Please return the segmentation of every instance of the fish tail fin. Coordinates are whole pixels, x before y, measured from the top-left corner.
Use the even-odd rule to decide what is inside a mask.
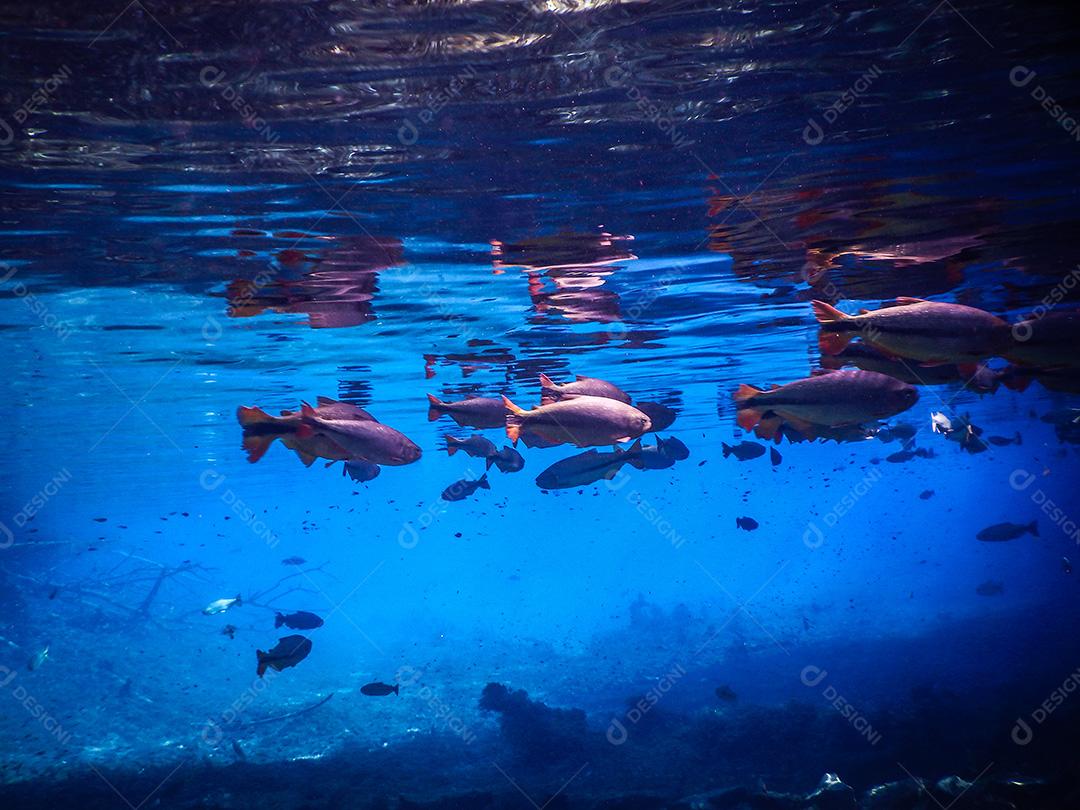
[[[851,317],[829,304],[819,300],[813,300],[811,303],[814,316],[819,324],[826,324],[839,322],[851,319]]]
[[[731,446],[724,442],[722,442],[722,450],[723,458],[729,457],[733,449]]]
[[[746,406],[753,397],[765,393],[760,389],[747,384],[740,384],[733,396],[737,411],[737,425],[744,430],[751,430],[760,420],[763,415],[761,410]]]
[[[516,446],[520,433],[523,422],[523,416],[527,411],[517,406],[505,396],[502,396],[503,402],[507,410],[506,423],[506,434],[509,440]]]
[[[442,415],[446,404],[433,395],[427,393],[427,397],[429,402],[428,417],[427,415],[428,421],[435,421]]]
[[[275,616],[275,629],[281,627],[284,623],[284,619],[283,615],[278,611]]]
[[[623,456],[631,456],[625,461],[636,469],[641,470],[645,469],[645,463],[641,457],[642,445],[639,437],[631,447],[622,453]],[[662,441],[657,438],[658,446]]]
[[[240,592],[235,596],[235,601],[234,605],[238,607],[243,605]]]
[[[276,418],[270,415],[260,408],[256,407],[240,406],[237,409],[237,416],[239,424],[243,427],[248,428],[260,424],[274,423]]]
[[[459,448],[454,442],[453,437],[447,436],[446,439],[446,443],[448,456],[452,457],[458,452]]]
[[[242,446],[247,454],[247,459],[249,463],[257,463],[266,453],[276,437],[273,435],[250,435],[243,437]]]
[[[539,380],[541,388],[555,389],[556,385],[546,374],[540,372],[539,376]]]
[[[486,472],[478,481],[478,487],[490,490],[490,485],[489,485]]]
[[[301,406],[301,415],[305,418],[315,418],[317,415],[314,408],[310,404],[305,401],[302,401]]]
[[[845,349],[852,340],[853,334],[849,332],[840,333],[836,332],[823,331],[819,333],[819,348],[822,353],[826,355],[838,355]]]
[[[485,471],[490,470],[491,466],[495,463],[495,455],[488,455],[485,460]]]
[[[262,678],[268,666],[267,659],[269,654],[261,650],[257,650],[257,677]]]
[[[1028,530],[1033,536],[1038,537],[1040,536],[1039,531],[1038,524],[1037,520],[1033,520],[1028,526]]]
[[[399,695],[399,690],[400,686],[401,685],[395,684],[393,688],[393,691],[395,695]]]

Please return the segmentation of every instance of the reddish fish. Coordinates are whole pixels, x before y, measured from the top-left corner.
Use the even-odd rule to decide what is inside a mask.
[[[400,432],[386,425],[372,421],[323,419],[309,404],[303,402],[301,411],[302,423],[296,431],[297,438],[303,439],[318,435],[327,437],[347,452],[350,459],[362,459],[378,465],[402,465],[412,463],[421,457],[421,449]]]
[[[577,375],[573,382],[562,384],[555,384],[546,374],[539,374],[541,389],[541,403],[546,404],[577,396],[585,395],[610,398],[627,404],[631,404],[631,397],[613,384],[600,379]]]
[[[523,430],[550,442],[569,443],[582,447],[613,444],[636,438],[649,430],[651,423],[647,415],[625,403],[604,397],[581,395],[566,400],[546,404],[528,411],[520,408],[504,397],[504,403],[508,413],[506,417],[506,434],[515,445]]]
[[[916,388],[886,375],[858,370],[854,371],[827,371],[765,391],[746,384],[740,385],[734,396],[739,427],[750,431],[761,422],[785,422],[808,438],[813,438],[818,426],[834,427],[859,424],[886,418],[908,409],[918,400]]]
[[[428,393],[429,406],[428,421],[434,421],[444,414],[449,414],[459,426],[479,428],[502,428],[505,424],[505,409],[502,398],[473,398],[450,403],[442,401]]]
[[[325,438],[313,437],[306,440],[297,438],[296,432],[303,422],[300,412],[283,410],[280,417],[275,417],[256,407],[239,406],[236,417],[243,428],[243,447],[247,451],[249,463],[255,463],[265,454],[275,439],[280,438],[285,446],[296,452],[306,466],[310,466],[317,457],[329,460],[342,460],[349,457],[345,450]],[[320,396],[317,400],[318,406],[315,410],[318,415],[327,419],[365,421],[376,421],[368,412],[354,405]]]
[[[1010,345],[1010,327],[1005,321],[985,311],[964,305],[926,301],[921,299],[901,297],[896,299],[896,305],[872,311],[862,310],[858,315],[848,315],[822,301],[812,301],[813,311],[822,329],[820,343],[823,353],[838,354],[854,337],[859,336],[866,343],[889,355],[929,364],[973,362],[988,357],[1002,354]]]

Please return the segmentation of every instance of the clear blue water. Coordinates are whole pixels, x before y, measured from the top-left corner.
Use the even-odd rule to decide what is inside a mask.
[[[798,806],[828,772],[846,782],[812,806],[1068,806],[1077,799],[1078,574],[1077,361],[1022,367],[988,355],[987,391],[952,366],[917,367],[919,402],[851,440],[765,442],[736,426],[735,389],[796,381],[825,364],[810,300],[828,300],[851,314],[903,295],[981,308],[1011,322],[1076,309],[1077,34],[1064,13],[989,2],[913,7],[905,4],[437,3],[370,9],[326,2],[147,4],[76,10],[55,3],[0,12],[5,86],[0,96],[0,318],[9,424],[0,506],[0,794],[16,806],[165,807],[550,807]],[[559,382],[590,375],[678,413],[661,435],[683,441],[690,456],[658,471],[624,465],[607,480],[542,490],[536,476],[581,449],[518,445],[524,469],[488,472],[489,487],[453,503],[439,496],[454,481],[483,474],[484,460],[446,452],[446,438],[476,432],[428,415],[427,397],[506,396],[526,409],[539,403],[541,372]],[[355,483],[321,459],[307,467],[278,440],[256,464],[247,461],[236,408],[292,409],[321,395],[359,405],[421,446],[421,460]],[[296,632],[313,643],[298,665],[256,677],[256,655]],[[984,430],[979,453],[930,429],[938,410]],[[980,543],[976,533],[1001,522],[1037,523],[1039,536]],[[311,631],[274,628],[274,612],[314,611],[326,624]],[[723,450],[744,440],[779,451],[741,462]],[[359,687],[377,680],[399,686],[399,695],[365,696]],[[202,608],[239,593],[243,603],[213,616]],[[479,431],[500,447],[510,442],[498,428]]]

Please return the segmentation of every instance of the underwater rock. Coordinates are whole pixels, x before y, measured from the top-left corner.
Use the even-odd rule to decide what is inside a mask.
[[[551,708],[539,701],[530,700],[525,690],[511,690],[499,683],[489,683],[483,690],[479,703],[480,709],[498,713],[501,733],[516,755],[526,761],[541,764],[580,755],[583,750],[587,735],[586,716],[583,710]]]
[[[857,810],[858,806],[854,790],[842,781],[836,773],[826,773],[815,791],[807,796],[807,808],[814,808],[814,810],[845,810],[850,809]]]

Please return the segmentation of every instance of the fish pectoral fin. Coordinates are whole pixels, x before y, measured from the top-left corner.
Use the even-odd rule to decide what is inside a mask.
[[[901,296],[895,299],[896,305],[903,306],[929,302],[925,299],[917,298],[913,297]]]

